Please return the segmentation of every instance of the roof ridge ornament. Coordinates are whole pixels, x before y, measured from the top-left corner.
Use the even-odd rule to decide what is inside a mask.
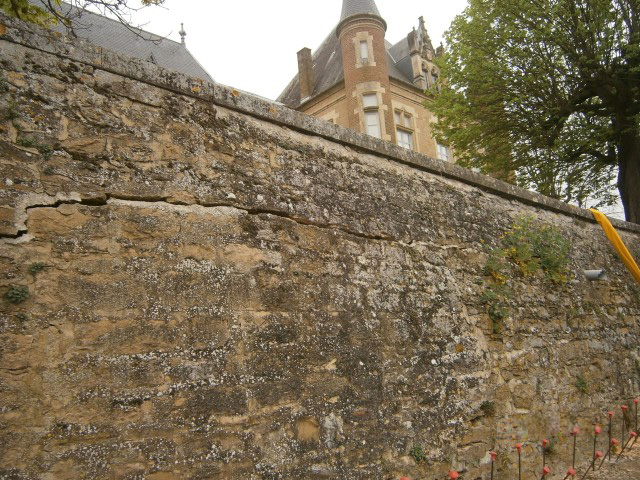
[[[184,25],[185,24],[181,23],[181,30],[178,32],[181,38],[181,44],[186,47],[186,43],[185,38],[187,34],[185,30],[184,29]]]

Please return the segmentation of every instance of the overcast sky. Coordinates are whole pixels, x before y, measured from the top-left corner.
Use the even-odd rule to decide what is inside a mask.
[[[338,22],[343,0],[228,0],[223,2],[215,0],[167,0],[163,8],[152,7],[138,12],[133,19],[133,24],[144,24],[143,29],[178,40],[181,21],[185,25],[187,47],[216,81],[272,99],[276,98],[297,72],[297,51],[306,46],[315,50]],[[467,0],[430,1],[420,0],[376,0],[377,7],[389,26],[385,38],[393,44],[405,37],[418,22],[418,16],[424,16],[427,28],[435,46],[439,43],[454,17],[466,7]]]

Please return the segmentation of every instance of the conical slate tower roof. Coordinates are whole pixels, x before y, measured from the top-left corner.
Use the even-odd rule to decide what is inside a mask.
[[[367,16],[376,17],[383,22],[386,31],[386,23],[382,17],[375,3],[375,0],[343,0],[343,6],[340,21],[338,27],[338,31],[344,22],[352,17],[361,16]]]
[[[380,14],[374,0],[344,0],[343,3],[342,12],[340,20],[341,22],[347,18],[355,15],[366,14],[377,16],[381,18]]]

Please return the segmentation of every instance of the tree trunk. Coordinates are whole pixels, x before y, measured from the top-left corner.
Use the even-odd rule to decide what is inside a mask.
[[[618,162],[619,166],[618,183],[618,187],[621,197],[625,213],[625,217],[627,221],[640,224],[640,133],[637,128],[628,129],[621,136],[618,146]]]

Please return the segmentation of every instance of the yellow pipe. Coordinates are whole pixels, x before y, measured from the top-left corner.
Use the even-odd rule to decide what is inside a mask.
[[[590,209],[596,221],[600,224],[606,235],[622,260],[628,268],[637,282],[640,283],[640,269],[619,235],[612,225],[607,217],[596,209]]]

